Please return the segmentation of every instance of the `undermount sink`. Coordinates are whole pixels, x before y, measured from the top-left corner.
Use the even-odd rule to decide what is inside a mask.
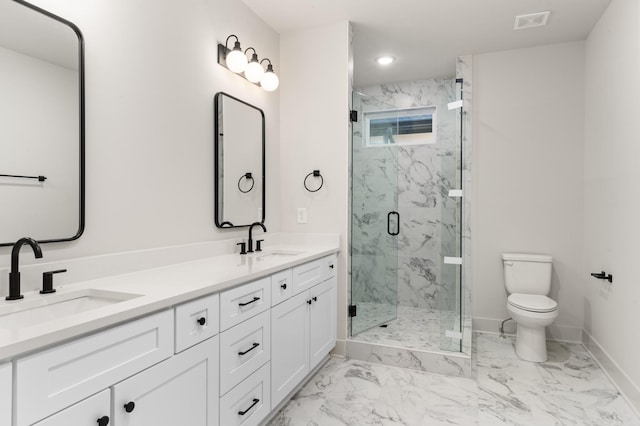
[[[36,296],[36,298],[18,301],[6,306],[0,306],[0,328],[7,329],[14,329],[27,327],[100,308],[142,296],[137,294],[94,289],[85,289],[77,291],[43,296]]]
[[[301,251],[276,250],[273,251],[270,251],[261,253],[258,257],[260,260],[260,258],[271,257],[290,257],[299,255],[305,253]]]

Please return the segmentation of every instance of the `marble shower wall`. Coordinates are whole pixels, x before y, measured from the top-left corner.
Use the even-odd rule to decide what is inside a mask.
[[[353,252],[352,267],[354,287],[352,291],[353,302],[370,302],[442,310],[455,310],[459,294],[456,282],[458,267],[441,263],[444,256],[460,256],[460,199],[448,197],[449,189],[461,189],[461,149],[456,117],[457,111],[448,111],[447,104],[457,98],[455,76],[444,78],[389,84],[359,89],[365,96],[355,97],[362,104],[353,106],[362,111],[372,111],[423,106],[437,106],[437,144],[365,148],[362,139],[362,119],[354,131],[353,144],[353,225],[352,234]],[[387,212],[397,210],[401,215],[400,236],[388,237],[386,228]],[[382,261],[386,257],[375,253],[388,253],[397,248],[397,260]]]

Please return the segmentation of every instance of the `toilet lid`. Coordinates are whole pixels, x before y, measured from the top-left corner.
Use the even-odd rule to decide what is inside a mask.
[[[527,311],[536,312],[551,312],[557,309],[557,302],[543,295],[519,294],[511,294],[508,298],[508,303],[516,307]]]

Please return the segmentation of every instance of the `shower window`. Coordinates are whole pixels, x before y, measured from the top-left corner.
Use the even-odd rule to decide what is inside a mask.
[[[409,145],[436,144],[436,106],[381,111],[363,112],[363,127],[364,143],[366,147],[379,147],[391,145]]]

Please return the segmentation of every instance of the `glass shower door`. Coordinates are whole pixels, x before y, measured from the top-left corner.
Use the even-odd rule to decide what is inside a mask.
[[[397,240],[400,228],[400,216],[398,212],[398,154],[393,139],[378,130],[372,132],[366,117],[369,112],[392,111],[394,107],[368,96],[353,91],[353,108],[357,113],[358,122],[352,122],[352,162],[351,251],[351,304],[356,310],[356,315],[351,317],[351,335],[354,336],[358,333],[393,320],[397,315],[397,285],[398,269]],[[385,114],[385,121],[390,117]]]

